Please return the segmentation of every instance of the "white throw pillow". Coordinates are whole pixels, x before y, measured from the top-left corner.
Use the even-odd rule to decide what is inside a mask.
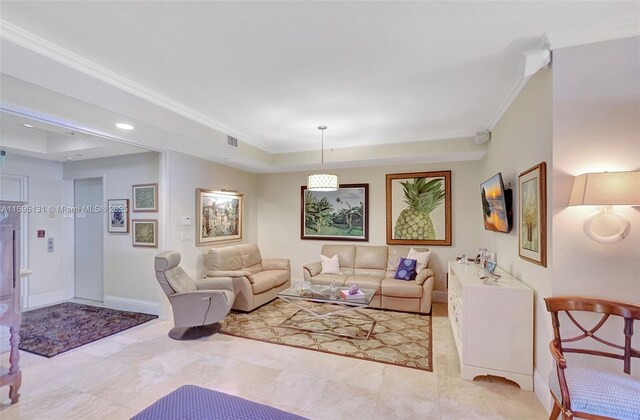
[[[419,273],[427,267],[430,257],[430,251],[419,252],[411,248],[409,251],[407,258],[409,259],[413,259],[417,261],[416,268],[416,272]]]
[[[341,274],[339,267],[339,259],[337,254],[330,258],[321,254],[321,263],[322,269],[321,273],[328,274]]]

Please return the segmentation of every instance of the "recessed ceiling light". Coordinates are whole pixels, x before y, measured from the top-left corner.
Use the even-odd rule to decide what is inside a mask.
[[[116,123],[115,126],[120,129],[125,130],[133,130],[134,128],[134,126],[130,124],[126,123]]]
[[[23,126],[29,128],[34,128],[34,126],[30,124],[24,123]]]

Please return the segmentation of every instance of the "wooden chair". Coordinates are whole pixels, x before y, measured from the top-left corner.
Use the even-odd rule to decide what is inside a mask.
[[[568,296],[545,298],[547,309],[551,314],[555,339],[548,345],[556,363],[556,372],[550,372],[549,385],[555,403],[549,420],[555,419],[562,413],[562,419],[570,419],[576,417],[591,419],[640,419],[640,379],[630,376],[632,357],[640,358],[640,350],[631,347],[634,320],[640,320],[640,306],[628,303],[585,297]],[[611,369],[600,368],[574,362],[567,364],[565,353],[577,353],[623,360],[623,372]],[[624,321],[623,331],[624,345],[614,344],[595,335],[612,315],[622,317]],[[582,333],[574,337],[561,338],[559,312],[564,312]],[[590,329],[580,324],[573,315],[574,311],[582,311],[603,314],[602,318]],[[594,350],[586,348],[568,347],[564,343],[573,343],[589,337],[606,346],[609,346],[616,350],[606,351]]]

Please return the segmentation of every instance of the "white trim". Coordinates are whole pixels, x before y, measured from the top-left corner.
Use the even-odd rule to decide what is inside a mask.
[[[548,384],[542,375],[534,368],[533,378],[534,382],[534,391],[538,399],[541,403],[544,409],[545,409],[549,415],[553,406],[553,401],[551,397]]]
[[[43,293],[35,295],[31,295],[29,299],[29,307],[25,309],[30,310],[35,309],[39,307],[48,306],[55,304],[60,303],[73,298],[73,294],[66,293],[62,290],[55,290],[57,291]]]
[[[636,16],[629,15],[618,18],[613,21],[579,29],[580,30],[561,31],[546,33],[545,37],[547,44],[551,49],[555,49],[594,43],[636,36],[640,36],[640,25],[638,25],[638,20]]]
[[[245,135],[221,123],[210,118],[194,109],[135,82],[72,52],[4,20],[0,19],[0,37],[36,53],[60,63],[70,68],[85,74],[184,117],[207,126],[224,134],[231,135],[264,151],[263,146],[257,144]]]
[[[160,305],[158,302],[148,301],[105,295],[103,301],[104,307],[113,309],[131,311],[136,312],[140,312],[148,314],[158,315],[160,311]]]

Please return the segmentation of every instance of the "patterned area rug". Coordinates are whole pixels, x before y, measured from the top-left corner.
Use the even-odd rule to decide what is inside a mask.
[[[432,350],[431,317],[427,315],[372,309],[361,309],[356,313],[340,320],[337,325],[310,319],[309,315],[292,304],[278,299],[249,313],[232,311],[223,321],[220,333],[257,340],[379,362],[429,371],[432,371]],[[326,313],[336,309],[335,305],[310,302],[299,302],[304,306],[319,313]],[[352,338],[325,333],[330,329],[340,334],[366,337],[367,330],[373,322],[374,327],[369,339],[361,338]],[[298,328],[308,329],[313,331],[303,331]]]
[[[122,311],[68,302],[23,313],[23,319],[20,333],[21,337],[19,349],[47,357],[51,357],[83,345],[117,333],[156,318],[157,316],[134,312]]]

